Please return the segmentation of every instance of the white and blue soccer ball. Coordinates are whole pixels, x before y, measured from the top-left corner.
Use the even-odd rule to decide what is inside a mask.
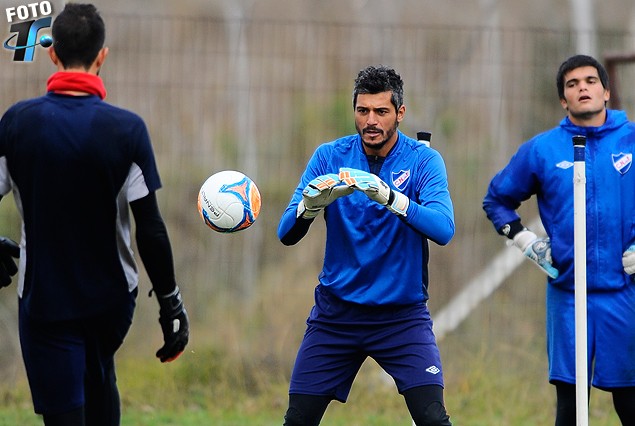
[[[232,170],[224,170],[211,175],[201,186],[198,196],[198,211],[205,224],[215,231],[223,233],[231,233],[249,228],[255,221],[260,213],[261,203],[261,195],[254,181],[241,172]]]

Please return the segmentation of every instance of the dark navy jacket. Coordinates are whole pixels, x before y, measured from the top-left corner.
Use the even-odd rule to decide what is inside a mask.
[[[17,103],[6,112],[0,122],[0,196],[13,191],[23,222],[18,292],[29,315],[35,318],[54,320],[80,318],[102,312],[129,298],[128,293],[137,288],[138,274],[131,247],[130,222],[128,203],[141,198],[158,189],[161,185],[147,130],[143,120],[133,113],[106,103],[97,96],[71,96],[49,93],[41,97]]]

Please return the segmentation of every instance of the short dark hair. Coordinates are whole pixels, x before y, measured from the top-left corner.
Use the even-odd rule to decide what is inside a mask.
[[[565,83],[564,78],[567,73],[574,69],[586,66],[591,66],[596,68],[599,77],[604,89],[609,89],[609,79],[607,71],[601,63],[591,56],[583,55],[574,55],[563,62],[560,67],[557,74],[556,80],[559,99],[564,99],[564,87]]]
[[[57,56],[65,68],[80,67],[88,69],[94,61],[105,42],[105,24],[95,6],[91,4],[68,3],[63,10],[55,19],[52,27],[53,47]]]
[[[389,91],[392,92],[391,101],[397,111],[403,104],[403,82],[399,74],[396,73],[394,69],[380,65],[379,67],[369,66],[361,70],[358,74],[354,84],[353,95],[353,107],[355,108],[358,94],[375,94]]]

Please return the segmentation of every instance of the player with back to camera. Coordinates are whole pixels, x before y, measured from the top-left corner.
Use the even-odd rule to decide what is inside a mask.
[[[298,352],[290,383],[288,408],[285,417],[285,426],[317,426],[331,400],[345,402],[355,377],[365,359],[370,356],[394,379],[412,417],[418,426],[451,425],[444,404],[442,366],[428,307],[428,240],[444,246],[454,236],[454,217],[444,161],[438,152],[398,131],[406,110],[403,100],[403,80],[392,68],[370,66],[360,71],[354,83],[353,98],[355,125],[357,133],[320,145],[311,158],[280,221],[278,235],[284,245],[294,245],[303,238],[319,212],[323,210],[326,223],[326,243],[323,267],[315,293],[315,303],[308,318],[306,331]]]
[[[130,207],[135,220],[137,246],[160,306],[160,323],[165,343],[156,354],[161,362],[172,361],[180,355],[188,342],[189,330],[188,318],[176,282],[170,241],[154,193],[161,185],[148,132],[144,123],[137,115],[104,102],[106,92],[99,73],[107,54],[104,23],[94,5],[69,3],[55,19],[52,28],[54,43],[48,52],[58,71],[48,78],[47,95],[19,102],[7,110],[0,122],[0,195],[12,191],[23,222],[19,258],[19,331],[22,353],[35,410],[47,426],[120,425],[120,403],[116,380],[114,357],[131,325],[137,292],[138,272],[131,247]],[[0,274],[1,284],[8,285],[15,269],[10,258],[18,255],[16,245],[5,238],[0,244],[6,274]]]
[[[556,82],[560,102],[567,113],[558,126],[534,137],[522,145],[504,168],[492,179],[483,202],[484,210],[498,232],[506,237],[548,275],[546,309],[549,380],[555,386],[557,398],[556,426],[576,425],[575,324],[574,266],[573,135],[586,135],[586,174],[588,346],[589,377],[593,386],[612,393],[614,406],[623,425],[635,425],[635,285],[633,281],[635,270],[635,168],[631,167],[635,145],[635,127],[623,111],[606,109],[610,94],[608,74],[598,60],[585,55],[575,55],[563,62],[558,70]],[[516,209],[532,195],[536,195],[541,219],[547,233],[547,238],[541,238],[523,226]]]

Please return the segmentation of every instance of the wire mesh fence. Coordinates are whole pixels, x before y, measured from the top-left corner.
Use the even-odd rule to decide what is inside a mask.
[[[321,143],[354,131],[350,90],[358,70],[373,63],[393,66],[405,80],[406,116],[400,130],[414,137],[419,129],[432,132],[432,146],[441,152],[446,162],[456,214],[456,236],[447,247],[431,246],[431,310],[439,311],[506,246],[486,219],[480,205],[489,180],[526,138],[557,124],[564,114],[556,96],[555,73],[562,60],[575,53],[573,36],[566,31],[399,25],[349,25],[304,21],[234,20],[186,17],[105,15],[110,53],[102,72],[110,102],[134,111],[145,119],[153,140],[164,186],[158,195],[173,244],[177,274],[195,328],[203,330],[192,346],[226,345],[228,337],[246,352],[265,341],[272,343],[261,349],[286,368],[290,367],[322,261],[323,225],[319,219],[303,242],[292,248],[283,247],[276,238],[277,223],[311,153]],[[493,351],[509,359],[523,359],[524,349],[543,345],[543,276],[523,264],[503,287],[477,307],[467,321],[449,335],[442,348],[449,358],[466,352]],[[261,215],[252,229],[233,235],[216,234],[207,229],[197,214],[196,199],[199,187],[210,174],[223,169],[239,169],[255,180],[264,199]],[[15,100],[44,94],[46,78],[55,70],[40,47],[32,63],[13,63],[9,52],[0,52],[0,108],[5,111]],[[8,366],[19,359],[14,293],[6,289],[0,293],[0,337],[11,343],[1,348],[0,365]],[[598,34],[598,47],[603,54],[630,53],[635,34],[611,32]],[[133,330],[134,340],[147,340],[147,329],[153,326],[159,340],[155,302],[142,300]],[[618,68],[621,107],[632,115],[635,94],[630,86],[635,66],[626,64]],[[20,222],[7,199],[1,207],[2,233],[18,238]],[[520,211],[528,219],[536,215],[532,203]],[[15,375],[15,367],[7,367],[5,375]],[[144,275],[141,289],[150,288]],[[86,202],[100,194],[85,194]]]

